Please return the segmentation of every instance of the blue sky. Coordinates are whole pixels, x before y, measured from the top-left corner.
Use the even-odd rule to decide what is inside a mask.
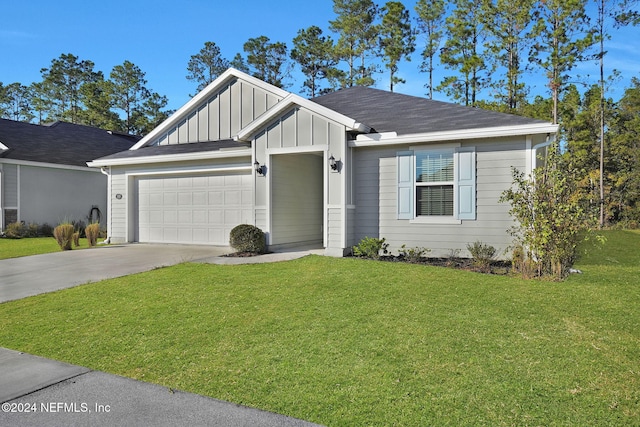
[[[169,98],[169,108],[176,109],[189,100],[197,85],[186,79],[186,67],[191,55],[198,53],[206,41],[213,41],[221,48],[223,56],[229,59],[242,50],[242,46],[249,38],[265,35],[273,41],[284,41],[289,47],[298,30],[315,24],[328,33],[328,22],[335,18],[332,8],[332,0],[303,1],[299,0],[237,0],[233,1],[209,0],[183,0],[177,1],[155,0],[114,0],[98,2],[82,0],[0,0],[3,22],[0,26],[0,82],[7,84],[18,81],[26,85],[41,80],[40,69],[49,66],[52,60],[64,53],[72,53],[80,58],[93,61],[97,69],[108,75],[112,67],[128,60],[140,67],[146,74],[149,88]],[[614,97],[620,96],[632,77],[640,77],[640,28],[629,27],[618,33],[608,44],[607,68],[621,70],[623,77],[612,93]],[[412,62],[400,64],[400,75],[407,80],[407,84],[395,86],[398,92],[424,97],[427,75],[418,72],[419,58],[417,51]],[[596,82],[598,71],[596,63],[581,64],[577,73],[592,76],[592,81]],[[298,93],[303,79],[295,73],[288,90]],[[378,74],[377,88],[388,89],[388,73]],[[545,92],[542,79],[538,79],[534,91]],[[407,0],[403,3],[413,12],[414,0]],[[447,100],[443,95],[436,95],[436,99]]]

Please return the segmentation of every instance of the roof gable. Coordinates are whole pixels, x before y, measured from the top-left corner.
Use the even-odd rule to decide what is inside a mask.
[[[423,98],[359,86],[344,89],[311,99],[316,103],[366,124],[372,128],[372,132],[377,133],[394,132],[399,135],[419,134],[452,131],[462,131],[483,128],[548,124],[547,122],[514,115],[496,112]]]
[[[141,140],[132,149],[136,149],[146,146],[202,142],[228,139],[234,136],[244,127],[288,96],[288,92],[234,69],[230,68]]]
[[[121,151],[129,149],[139,138],[134,136],[116,133],[92,127],[62,122],[58,122],[48,125],[39,125],[3,119],[0,119],[0,140],[6,149],[0,151],[0,159],[7,159],[69,165],[86,167],[86,162]]]

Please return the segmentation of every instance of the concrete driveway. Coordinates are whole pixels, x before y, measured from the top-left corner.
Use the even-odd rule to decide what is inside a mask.
[[[100,246],[95,248],[52,253],[4,260],[0,260],[0,302],[8,301],[88,283],[150,270],[158,267],[174,265],[182,262],[209,261],[223,254],[233,252],[229,247],[198,246],[193,245],[131,244],[121,245]]]

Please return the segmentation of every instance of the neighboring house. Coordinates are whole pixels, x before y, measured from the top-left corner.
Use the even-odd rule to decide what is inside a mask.
[[[537,151],[552,142],[558,126],[541,121],[356,86],[309,100],[275,87],[231,68],[129,150],[92,161],[89,165],[102,168],[109,174],[110,186],[108,232],[112,242],[156,242],[228,245],[230,229],[241,223],[254,224],[266,232],[269,247],[319,245],[329,255],[343,256],[365,236],[385,238],[395,251],[402,245],[428,247],[434,256],[447,255],[452,249],[466,254],[466,244],[479,240],[503,250],[512,242],[506,230],[512,225],[508,205],[499,203],[500,194],[512,183],[511,167],[530,172],[535,165]]]
[[[107,190],[107,177],[98,169],[86,167],[87,161],[128,149],[140,139],[90,127],[61,122],[45,125],[39,125],[0,119],[0,229],[13,222],[20,221],[54,226],[63,221],[86,221],[91,213],[96,221],[100,209],[103,221],[106,214]]]

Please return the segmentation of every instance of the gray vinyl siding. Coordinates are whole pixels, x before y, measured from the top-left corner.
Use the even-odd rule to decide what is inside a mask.
[[[228,139],[235,135],[244,127],[279,102],[280,98],[247,82],[234,79],[216,93],[194,109],[188,116],[174,127],[153,141],[150,145],[160,145],[190,143],[212,141]]]
[[[107,178],[96,169],[80,170],[20,165],[20,220],[29,223],[48,224],[53,226],[66,221],[83,221],[87,223],[89,214],[93,205],[99,208],[104,218],[107,212]]]
[[[476,220],[464,220],[459,224],[426,224],[397,219],[397,169],[396,152],[404,150],[409,150],[409,146],[377,148],[361,148],[355,150],[355,162],[356,220],[355,237],[357,241],[366,236],[385,238],[394,252],[404,244],[408,247],[426,247],[432,250],[431,256],[446,256],[453,250],[459,250],[461,256],[468,256],[466,245],[478,240],[496,247],[502,257],[504,249],[511,244],[511,238],[506,231],[512,224],[508,205],[499,203],[500,194],[511,185],[511,166],[525,170],[525,137],[515,138],[502,138],[494,141],[482,140],[466,142],[461,146],[474,146],[476,151],[476,199],[477,215]]]

